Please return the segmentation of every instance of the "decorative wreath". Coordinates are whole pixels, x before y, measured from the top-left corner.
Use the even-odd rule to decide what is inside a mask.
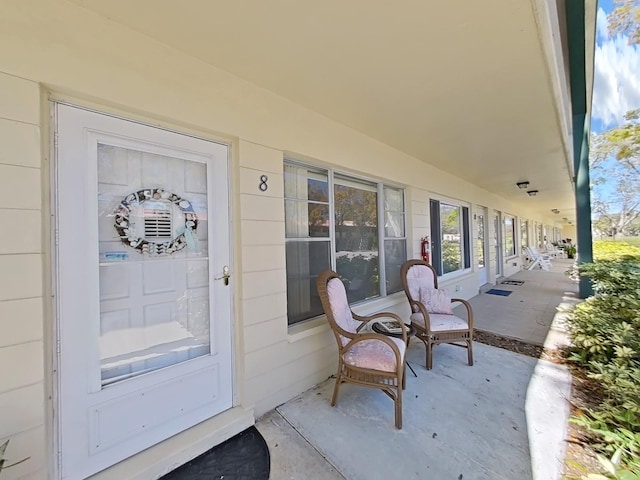
[[[121,201],[115,211],[115,221],[114,225],[123,243],[143,253],[151,255],[168,255],[181,250],[188,246],[195,249],[196,238],[195,233],[198,223],[197,216],[191,203],[178,195],[159,188],[143,189],[128,195]],[[178,234],[173,238],[165,242],[154,242],[138,236],[134,223],[130,218],[133,210],[140,209],[145,201],[153,201],[155,200],[168,204],[173,210],[178,209],[184,216],[184,228],[180,228]]]

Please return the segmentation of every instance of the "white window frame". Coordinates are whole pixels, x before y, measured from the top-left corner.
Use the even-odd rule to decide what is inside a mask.
[[[520,248],[522,249],[529,246],[529,220],[524,219],[520,218],[519,220],[520,228],[520,236],[519,240]],[[522,234],[523,230],[525,233],[524,237]]]
[[[517,235],[516,231],[517,219],[514,215],[507,213],[503,213],[502,218],[502,227],[504,232],[503,241],[503,254],[505,259],[511,259],[517,256]],[[511,219],[511,229],[513,245],[513,249],[510,253],[506,251],[507,243],[507,219]]]
[[[336,271],[336,257],[335,202],[335,193],[334,188],[336,184],[342,184],[339,179],[336,183],[336,177],[341,177],[347,181],[362,182],[368,183],[375,187],[377,195],[378,264],[379,280],[379,295],[353,303],[359,305],[377,301],[399,292],[387,293],[386,282],[385,259],[384,245],[386,240],[405,240],[405,258],[408,258],[408,252],[407,199],[406,186],[400,185],[374,178],[343,171],[289,157],[284,157],[284,165],[291,165],[324,172],[327,174],[329,212],[328,216],[329,226],[329,235],[328,239],[330,264],[326,267]],[[403,225],[404,237],[386,237],[385,232],[384,188],[399,190],[402,194],[404,213]],[[307,242],[319,241],[327,242],[327,237],[294,237],[288,238],[285,232],[285,243],[302,241]],[[288,321],[288,328],[295,331],[303,324],[317,319],[324,314],[318,315],[292,322]],[[285,203],[289,197],[284,196]]]
[[[432,243],[432,254],[431,263],[438,273],[438,277],[443,281],[470,273],[473,269],[474,248],[473,242],[472,208],[470,203],[456,199],[435,194],[431,194],[429,198],[430,226],[430,231]],[[439,205],[444,204],[460,208],[460,226],[461,238],[460,247],[462,263],[462,268],[449,272],[443,274],[443,263],[441,251],[442,235],[440,225],[440,238],[436,238],[433,234],[433,224],[431,206],[431,201],[436,201]],[[437,241],[440,245],[440,258],[435,258],[437,251],[434,244]],[[465,229],[464,220],[465,222],[464,214],[462,209],[466,209],[467,224]],[[464,251],[468,248],[468,254]],[[440,264],[436,265],[437,260]]]

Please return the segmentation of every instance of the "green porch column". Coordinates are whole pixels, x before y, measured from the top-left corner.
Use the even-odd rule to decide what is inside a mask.
[[[589,118],[587,117],[585,35],[585,5],[584,0],[567,0],[566,5],[567,33],[568,42],[573,129],[573,156],[575,176],[576,221],[578,256],[579,263],[588,263],[593,261],[589,167]],[[593,294],[592,284],[588,278],[580,278],[579,298],[585,298]]]

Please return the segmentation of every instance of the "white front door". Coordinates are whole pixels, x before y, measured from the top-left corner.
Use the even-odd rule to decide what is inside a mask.
[[[58,368],[58,425],[60,476],[65,479],[82,479],[231,407],[233,396],[232,357],[232,294],[228,274],[230,270],[230,240],[228,170],[228,146],[68,106],[56,105],[56,154],[55,201]]]

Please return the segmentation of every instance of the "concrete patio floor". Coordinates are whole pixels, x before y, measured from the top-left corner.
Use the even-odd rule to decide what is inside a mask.
[[[520,286],[500,284],[505,278],[499,280],[493,288],[512,291],[511,295],[505,297],[484,293],[478,295],[469,300],[475,313],[475,328],[497,334],[522,340],[530,344],[544,345],[550,348],[564,342],[563,322],[564,310],[577,302],[577,285],[565,273],[575,260],[555,259],[549,272],[537,268],[531,271],[523,270],[508,278],[508,280],[520,280],[525,282]],[[458,306],[455,311],[460,315],[465,311]]]
[[[268,444],[271,456],[271,479],[459,479],[520,479],[557,480],[562,474],[571,382],[569,372],[563,366],[474,342],[474,367],[466,365],[466,351],[447,345],[438,345],[434,351],[434,369],[428,372],[424,367],[425,353],[423,344],[413,339],[406,356],[418,375],[414,377],[407,369],[407,387],[403,394],[403,430],[396,430],[393,424],[393,402],[380,391],[348,385],[342,385],[336,408],[329,405],[334,379],[329,379],[263,416],[256,425]],[[572,261],[555,261],[552,271],[522,271],[509,278],[526,281],[521,287],[499,284],[494,287],[515,292],[505,298],[484,293],[471,299],[478,329],[550,346],[564,343],[561,311],[556,307],[575,303],[575,285],[564,273]]]

